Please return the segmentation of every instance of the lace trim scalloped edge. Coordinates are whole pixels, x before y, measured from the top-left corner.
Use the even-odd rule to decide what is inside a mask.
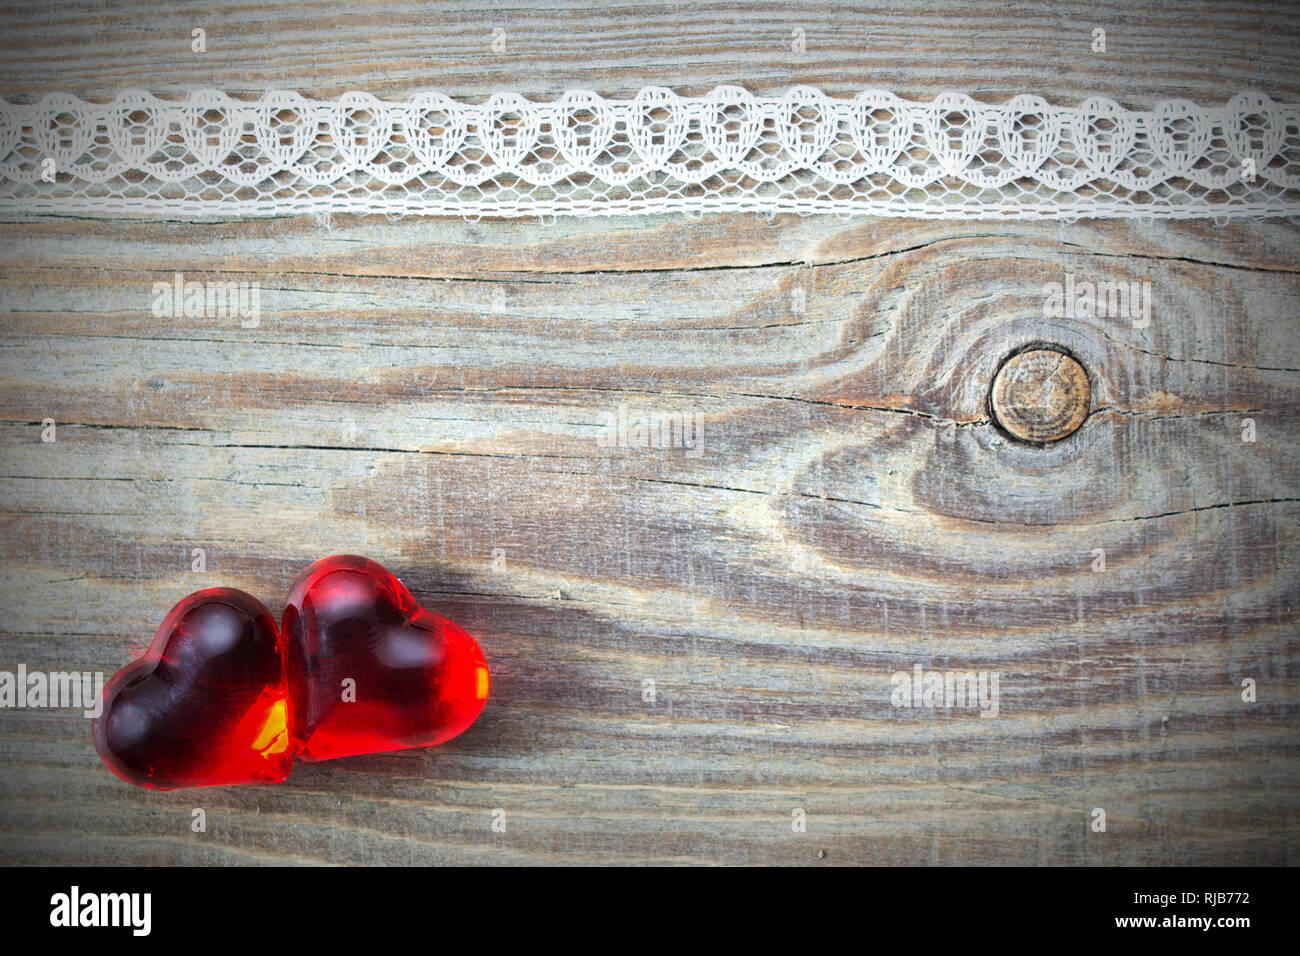
[[[0,211],[29,213],[161,213],[191,216],[350,212],[401,215],[524,216],[726,212],[867,214],[924,218],[1226,218],[1300,215],[1300,105],[1278,104],[1259,92],[1241,92],[1220,108],[1168,99],[1149,111],[1128,110],[1101,96],[1067,108],[1027,94],[1000,104],[983,104],[962,93],[943,93],[930,102],[913,102],[876,89],[841,99],[801,86],[779,96],[757,96],[727,85],[697,98],[650,86],[624,101],[576,90],[544,103],[502,92],[475,106],[431,91],[394,103],[357,91],[326,101],[277,90],[248,102],[208,89],[174,102],[132,89],[101,105],[57,92],[25,106],[0,101]]]

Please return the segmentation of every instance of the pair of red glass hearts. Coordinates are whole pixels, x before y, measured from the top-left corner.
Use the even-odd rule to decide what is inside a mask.
[[[488,697],[489,671],[477,640],[453,622],[421,608],[401,582],[377,562],[351,555],[337,555],[316,561],[294,582],[279,629],[266,606],[246,592],[225,588],[202,589],[179,602],[163,620],[145,656],[121,669],[105,686],[102,713],[93,723],[94,744],[105,764],[124,781],[152,789],[281,782],[289,776],[294,756],[310,761],[439,744],[465,731],[479,715]]]

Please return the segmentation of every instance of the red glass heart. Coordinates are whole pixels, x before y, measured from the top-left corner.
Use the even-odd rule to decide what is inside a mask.
[[[289,775],[292,761],[289,732],[290,713],[285,644],[268,609],[252,596],[236,589],[210,588],[188,595],[167,614],[144,656],[120,669],[104,688],[102,714],[93,721],[93,740],[103,762],[124,781],[152,789],[281,782]]]
[[[439,744],[468,729],[481,711],[488,695],[489,677],[483,654],[475,639],[455,623],[419,607],[406,587],[380,564],[356,555],[336,555],[316,561],[295,581],[284,612],[283,631],[289,650],[291,691],[294,699],[293,742],[295,753],[309,761]]]

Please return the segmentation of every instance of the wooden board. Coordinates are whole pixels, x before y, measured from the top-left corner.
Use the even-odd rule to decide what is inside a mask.
[[[478,634],[493,668],[493,699],[475,727],[444,747],[299,766],[285,785],[155,793],[126,787],[100,765],[84,719],[73,710],[0,710],[0,863],[905,863],[1158,864],[1295,863],[1300,852],[1300,755],[1296,748],[1300,354],[1296,224],[919,222],[735,215],[515,222],[343,217],[206,222],[49,218],[0,222],[0,669],[116,671],[184,593],[219,584],[251,590],[278,613],[296,573],[325,553],[360,552],[391,567],[422,602]],[[1171,95],[1219,103],[1246,86],[1295,102],[1296,22],[1260,7],[1139,9],[1130,4],[966,7],[902,3],[892,13],[826,5],[612,7],[266,4],[225,14],[183,3],[159,12],[131,3],[20,11],[3,27],[0,94],[14,101],[55,88],[104,97],[125,86],[404,95],[427,86],[469,96],[504,87],[547,96],[577,84],[616,94],[655,82],[694,92],[737,80],[759,92],[811,81],[836,94],[879,84],[916,97],[954,86],[992,99],[1030,90],[1064,103],[1098,91],[1137,107]],[[1035,343],[1062,346],[1087,369],[1094,407],[1078,433],[1045,448],[1014,442],[989,420],[991,378],[1006,356]],[[260,283],[262,320],[153,317],[152,286],[175,275]],[[1151,284],[1152,321],[1044,317],[1044,286],[1067,275]],[[997,672],[1000,713],[891,706],[892,674],[924,670]],[[606,447],[602,426],[625,412],[702,420],[700,448]],[[190,27],[208,29],[209,54],[188,53]],[[494,27],[507,30],[508,56],[485,54]],[[1089,53],[1092,27],[1108,29],[1108,56]],[[807,54],[790,52],[793,28],[806,30]],[[207,811],[207,833],[190,832],[193,808]],[[206,549],[206,572],[191,571],[192,548]]]

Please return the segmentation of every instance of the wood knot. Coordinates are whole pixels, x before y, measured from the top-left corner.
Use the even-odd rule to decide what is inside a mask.
[[[1011,436],[1024,442],[1049,443],[1063,439],[1076,431],[1087,417],[1091,403],[1090,385],[1086,371],[1074,358],[1054,348],[1040,347],[1018,353],[1007,359],[995,375],[991,396],[992,413],[996,422]]]

